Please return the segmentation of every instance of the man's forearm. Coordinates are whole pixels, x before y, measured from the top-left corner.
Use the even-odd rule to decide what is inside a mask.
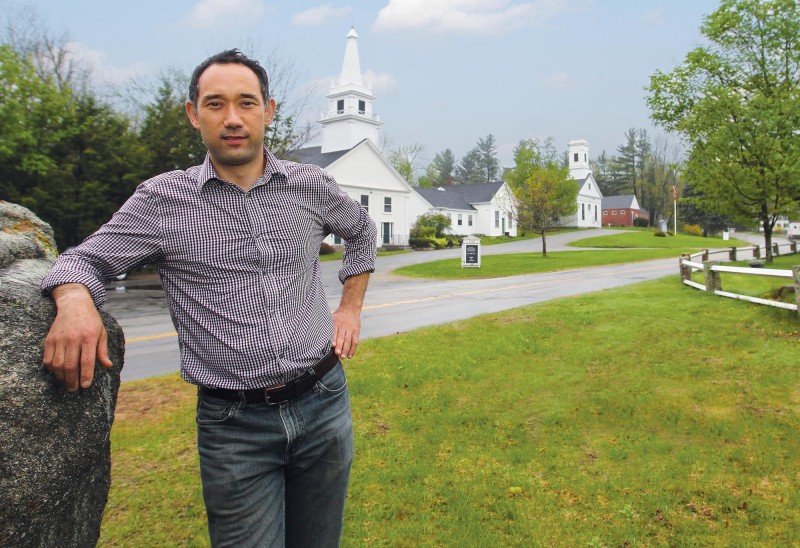
[[[365,294],[368,284],[370,275],[369,271],[358,275],[351,276],[345,279],[342,295],[339,307],[360,312],[362,308]]]

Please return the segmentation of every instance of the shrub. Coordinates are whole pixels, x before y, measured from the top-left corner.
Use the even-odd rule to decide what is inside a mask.
[[[683,232],[689,235],[698,236],[703,236],[703,231],[700,225],[694,224],[687,224],[683,226]]]
[[[649,226],[649,220],[645,218],[641,217],[637,217],[639,218],[634,219],[633,226],[638,227],[645,228]]]
[[[322,242],[320,246],[320,255],[328,255],[332,254],[336,252],[336,248],[332,245],[325,242]]]
[[[666,237],[666,233],[662,231],[658,230],[654,232],[654,236],[659,237]]]

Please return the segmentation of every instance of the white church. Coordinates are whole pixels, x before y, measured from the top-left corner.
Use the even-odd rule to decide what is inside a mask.
[[[340,76],[332,83],[328,96],[328,109],[321,117],[321,145],[297,150],[290,155],[291,160],[320,166],[329,172],[344,191],[366,208],[378,227],[378,245],[408,245],[409,232],[419,215],[431,211],[451,216],[451,233],[464,235],[475,234],[516,236],[518,230],[508,209],[514,205],[513,194],[507,184],[501,181],[479,185],[455,185],[434,189],[413,188],[391,165],[378,148],[381,121],[374,108],[375,99],[370,85],[363,83],[358,48],[358,35],[352,27],[346,37],[345,53]],[[602,195],[589,169],[587,141],[570,141],[570,173],[580,184],[577,215],[562,220],[562,226],[601,227],[600,210]],[[338,238],[330,235],[328,243],[341,244]]]
[[[358,35],[352,27],[346,37],[345,55],[340,76],[332,83],[328,96],[328,109],[321,117],[321,146],[300,149],[290,155],[291,160],[318,165],[324,168],[332,175],[343,190],[366,208],[378,227],[378,246],[389,245],[407,245],[409,232],[420,212],[410,204],[416,195],[412,188],[384,157],[377,146],[381,121],[374,109],[375,98],[370,85],[363,85],[358,48]],[[330,235],[330,243],[340,244],[339,238]]]
[[[603,195],[592,174],[588,158],[589,148],[588,142],[584,140],[574,140],[569,142],[568,159],[569,170],[571,177],[577,181],[579,186],[577,198],[578,206],[575,214],[561,219],[559,224],[566,226],[584,228],[602,228],[602,205]]]

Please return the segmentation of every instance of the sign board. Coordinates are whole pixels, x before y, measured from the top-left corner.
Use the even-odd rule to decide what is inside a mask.
[[[471,267],[480,268],[481,257],[480,248],[480,238],[467,237],[462,240],[462,268]]]

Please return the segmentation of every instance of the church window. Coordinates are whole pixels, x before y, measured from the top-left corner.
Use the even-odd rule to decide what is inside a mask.
[[[573,156],[573,160],[574,162],[578,162],[579,158],[579,154],[578,153],[574,153]]]
[[[359,100],[358,103],[358,110],[359,114],[365,114],[366,109],[366,105],[365,101],[361,100]]]
[[[384,212],[387,213],[391,213],[392,211],[392,198],[390,197],[384,197]]]
[[[500,213],[499,211],[495,211],[495,228],[499,228],[500,226]]]
[[[369,196],[367,195],[360,195],[360,202],[362,206],[363,206],[365,210],[369,211]]]
[[[345,100],[341,99],[337,101],[337,113],[340,114],[344,113],[344,101]]]

